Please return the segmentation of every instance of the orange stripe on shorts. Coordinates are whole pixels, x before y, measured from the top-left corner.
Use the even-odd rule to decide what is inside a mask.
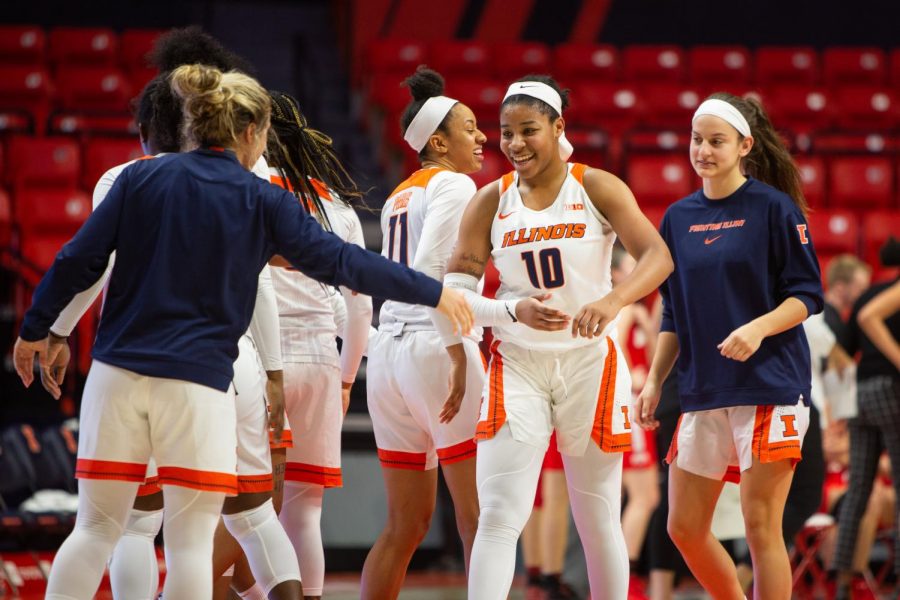
[[[116,461],[106,461],[86,459],[78,459],[76,463],[76,478],[115,480],[143,483],[146,476],[147,468],[146,464],[120,462]]]
[[[285,481],[291,481],[309,483],[326,487],[342,487],[342,472],[340,467],[328,467],[296,462],[286,462],[285,471]]]
[[[507,420],[504,405],[503,376],[503,359],[498,349],[500,341],[496,339],[491,346],[491,360],[489,378],[488,414],[485,420],[477,424],[475,439],[480,440],[492,439]]]
[[[273,477],[271,473],[268,474],[252,475],[237,475],[237,485],[238,493],[256,493],[269,492],[273,490]]]
[[[426,454],[387,450],[379,449],[378,454],[382,467],[424,471],[426,464]]]
[[[615,399],[617,370],[618,360],[616,347],[611,338],[607,337],[608,350],[601,380],[591,437],[603,452],[624,452],[631,449],[631,436],[629,432],[618,434],[613,434],[613,412],[616,406]]]
[[[233,474],[205,471],[176,467],[160,467],[158,469],[160,485],[173,485],[206,491],[223,492],[227,494],[234,494],[238,492],[237,476]]]
[[[475,457],[476,453],[476,444],[473,438],[457,444],[444,448],[437,449],[437,453],[440,463],[446,465],[451,464]]]

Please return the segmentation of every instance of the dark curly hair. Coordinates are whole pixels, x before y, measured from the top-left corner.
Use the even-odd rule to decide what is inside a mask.
[[[437,72],[428,68],[424,65],[420,65],[413,74],[405,79],[403,83],[409,89],[413,99],[405,108],[400,120],[401,133],[405,135],[407,129],[426,101],[430,98],[442,95],[445,88],[445,82],[442,76]],[[449,120],[451,117],[452,109],[447,114],[435,130],[446,134]],[[419,152],[419,159],[426,159],[427,146]]]
[[[198,63],[214,67],[222,71],[238,70],[252,76],[252,67],[246,60],[227,49],[217,40],[197,26],[173,29],[158,38],[153,49],[149,54],[149,63],[163,72],[169,72],[182,65]]]
[[[561,116],[555,109],[545,102],[537,98],[522,94],[516,94],[505,99],[500,108],[513,104],[524,104],[546,115],[552,122]],[[530,82],[537,82],[545,84],[552,88],[560,95],[561,101],[561,107],[564,111],[569,105],[569,96],[570,90],[562,88],[551,76],[539,74],[529,74],[519,79],[513,83]]]
[[[171,71],[185,64],[201,64],[214,67],[223,71],[237,70],[250,74],[250,65],[244,59],[228,50],[217,40],[196,25],[184,28],[173,29],[159,37],[148,56],[150,64],[160,70],[160,74],[148,83],[132,104],[135,119],[147,134],[147,141],[155,152],[179,152],[183,145],[181,130],[183,118],[181,102],[171,89],[169,78]]]

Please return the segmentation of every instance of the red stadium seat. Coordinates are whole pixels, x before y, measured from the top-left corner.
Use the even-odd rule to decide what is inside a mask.
[[[93,135],[97,134],[114,135],[138,135],[138,130],[133,116],[126,114],[88,114],[64,113],[55,115],[50,119],[49,132],[69,135],[74,134],[84,134]]]
[[[84,28],[60,27],[51,30],[49,38],[49,58],[53,64],[112,65],[116,63],[119,49],[118,37],[113,30],[106,28]]]
[[[894,92],[888,88],[869,86],[850,86],[837,88],[834,94],[835,114],[835,125],[841,128],[880,131],[892,129],[900,122],[900,105]]]
[[[596,126],[617,134],[633,128],[638,122],[641,112],[641,97],[636,87],[626,84],[604,83],[585,83],[572,87],[571,106],[565,116],[570,124],[580,127]]]
[[[750,55],[746,48],[741,46],[699,46],[691,49],[688,54],[689,70],[689,81],[695,85],[706,84],[716,87],[720,86],[724,87],[736,84],[746,84],[750,77]]]
[[[685,67],[685,59],[683,50],[679,46],[669,45],[662,45],[658,46],[632,46],[626,47],[622,54],[623,64],[623,76],[626,81],[634,83],[646,81],[655,82],[664,81],[679,82],[684,79]]]
[[[429,66],[436,70],[449,80],[455,77],[466,77],[470,78],[490,76],[492,71],[492,60],[490,48],[485,42],[469,40],[456,40],[454,41],[442,41],[431,44],[429,51],[430,55]]]
[[[894,172],[890,159],[878,156],[848,156],[832,158],[829,165],[829,178],[830,206],[857,210],[889,207],[893,201]]]
[[[828,131],[816,133],[812,139],[812,148],[815,153],[895,153],[900,145],[900,141],[895,136],[878,133],[850,132],[845,131]]]
[[[608,143],[608,138],[603,132],[595,130],[567,129],[566,136],[575,149],[570,161],[585,164],[590,167],[602,169],[607,169],[610,162]]]
[[[619,53],[615,46],[604,44],[600,45],[576,43],[559,44],[554,50],[554,72],[559,78],[560,83],[565,87],[571,86],[578,81],[614,81],[618,77],[620,65]]]
[[[8,193],[4,190],[0,188],[0,246],[7,246],[11,243],[12,221],[12,214],[11,201]]]
[[[129,108],[129,102],[132,96],[130,84],[119,69],[111,67],[69,67],[57,73],[57,83],[59,87],[60,107],[65,110],[76,111],[104,111],[127,112]]]
[[[367,55],[369,74],[386,73],[401,73],[405,75],[411,74],[418,65],[427,63],[427,49],[424,43],[417,41],[401,39],[382,39],[374,41],[370,46]]]
[[[810,235],[816,250],[818,254],[831,256],[843,253],[858,253],[859,223],[857,216],[852,211],[835,209],[827,210],[822,209],[811,212],[808,217]]]
[[[665,83],[648,84],[641,86],[641,106],[640,125],[648,127],[680,129],[689,129],[693,114],[705,95],[699,87],[681,84]]]
[[[18,192],[16,196],[16,220],[21,229],[23,236],[35,233],[48,234],[53,233],[72,236],[92,211],[92,203],[90,197],[82,190],[71,188],[30,188]]]
[[[55,137],[33,138],[25,136],[15,136],[9,140],[6,147],[7,161],[6,179],[14,188],[29,187],[61,186],[72,187],[76,186],[81,173],[81,163],[78,145],[71,139],[63,137]]]
[[[824,49],[823,56],[823,80],[826,86],[834,86],[851,84],[872,85],[881,85],[885,84],[886,66],[886,58],[884,53],[881,49],[874,47],[860,47],[856,48],[844,47],[833,47]]]
[[[39,134],[44,131],[49,112],[53,89],[49,74],[44,68],[36,66],[0,66],[0,108],[8,110],[18,110],[27,113]]]
[[[642,211],[645,215],[657,229],[659,229],[662,219],[664,216],[666,209],[665,207],[643,207]]]
[[[9,110],[8,111],[0,109],[0,134],[13,133],[26,133],[31,129],[32,119],[25,111]]]
[[[862,259],[872,266],[880,265],[879,252],[883,244],[892,236],[900,239],[900,209],[891,211],[868,211],[863,216],[863,242]]]
[[[492,79],[485,78],[467,79],[457,78],[449,82],[447,93],[452,97],[458,99],[469,107],[474,112],[480,129],[487,134],[494,134],[499,122],[499,113],[501,104],[507,88],[506,84]]]
[[[7,64],[22,64],[37,65],[43,63],[46,46],[46,37],[42,28],[35,25],[1,25],[0,30],[0,63]]]
[[[120,37],[120,63],[126,70],[130,71],[136,69],[140,70],[148,67],[147,55],[153,48],[155,40],[164,32],[160,30],[144,29],[128,29],[123,32]]]
[[[635,131],[629,132],[625,142],[628,151],[645,152],[672,152],[681,151],[686,158],[690,143],[690,133],[682,127],[670,130]]]
[[[28,262],[42,271],[46,271],[53,263],[57,254],[64,244],[71,239],[71,235],[47,234],[48,235],[36,234],[23,234],[20,243],[22,256]]]
[[[825,162],[821,157],[815,156],[804,155],[795,157],[801,178],[803,192],[809,206],[813,208],[819,208],[825,206],[826,182],[826,175]]]
[[[140,95],[145,86],[159,73],[157,69],[148,67],[146,68],[134,68],[128,71],[127,74],[133,95],[136,97]]]
[[[796,133],[807,133],[813,130],[830,127],[833,116],[832,103],[829,94],[822,88],[802,86],[781,86],[766,96],[766,105],[774,124],[779,128],[792,130]]]
[[[102,175],[110,168],[141,157],[144,153],[137,139],[128,139],[114,138],[110,139],[98,138],[92,138],[85,144],[84,153],[84,173],[82,181],[82,187],[87,190],[92,190]]]
[[[529,74],[541,74],[549,72],[551,59],[550,52],[547,46],[539,42],[512,42],[510,43],[498,43],[494,45],[492,52],[492,60],[495,74],[503,80],[514,80]]]
[[[758,49],[755,54],[755,80],[758,85],[767,86],[784,84],[797,85],[813,85],[817,83],[819,75],[819,56],[813,47],[798,46],[796,47],[763,47]]]
[[[625,179],[641,206],[667,206],[692,192],[693,184],[693,172],[686,156],[682,154],[660,154],[656,155],[633,155],[628,158]]]

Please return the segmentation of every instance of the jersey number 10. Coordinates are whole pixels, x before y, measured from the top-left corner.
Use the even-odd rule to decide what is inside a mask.
[[[408,236],[407,232],[408,214],[406,211],[397,215],[391,216],[389,220],[389,238],[388,259],[408,265]],[[394,259],[396,232],[399,225],[399,246],[396,259]]]
[[[526,268],[531,284],[536,288],[552,289],[560,287],[564,285],[564,277],[560,250],[557,248],[545,248],[538,253],[538,259],[536,262],[533,251],[522,252],[521,257],[525,264]],[[538,272],[538,262],[540,269],[540,279]]]

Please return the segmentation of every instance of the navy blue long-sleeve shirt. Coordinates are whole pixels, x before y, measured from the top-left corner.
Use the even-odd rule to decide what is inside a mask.
[[[103,273],[113,249],[117,254],[92,355],[97,360],[145,375],[186,380],[225,391],[232,379],[238,340],[248,327],[255,301],[258,274],[273,254],[280,254],[306,275],[333,286],[341,285],[368,295],[435,307],[439,301],[443,286],[435,280],[342,240],[325,230],[301,208],[294,195],[253,175],[241,166],[233,152],[204,149],[137,162],[123,171],[104,200],[62,250],[36,290],[19,335],[28,342],[44,338],[58,315],[75,294],[92,285]]]
[[[684,412],[744,405],[795,405],[801,396],[808,405],[810,393],[810,351],[801,325],[764,339],[756,353],[744,363],[723,357],[717,347],[735,329],[777,308],[785,299],[793,297],[804,303],[810,316],[821,311],[824,303],[819,266],[805,219],[789,196],[762,182],[751,178],[726,199],[710,200],[700,190],[668,207],[660,229],[672,255],[676,268],[661,288],[664,302],[662,330],[677,333],[680,349],[678,364],[680,398]]]

